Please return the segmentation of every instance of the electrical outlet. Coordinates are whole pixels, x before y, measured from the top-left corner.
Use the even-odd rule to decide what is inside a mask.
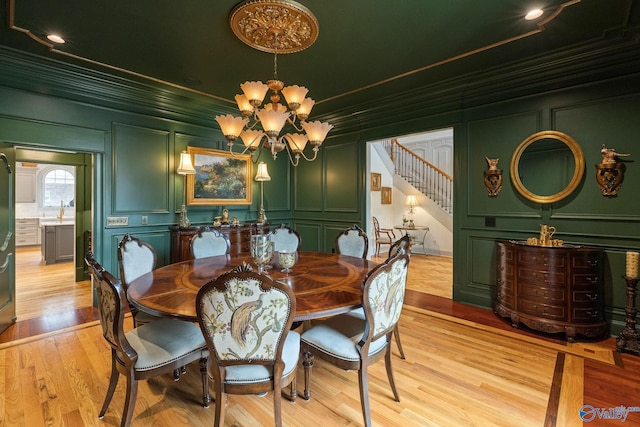
[[[148,215],[147,217],[146,215],[141,217],[141,221],[142,225],[148,225]]]
[[[128,217],[107,217],[107,226],[128,226]]]

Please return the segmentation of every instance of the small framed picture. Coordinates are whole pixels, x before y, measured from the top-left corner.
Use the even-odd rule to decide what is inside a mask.
[[[381,189],[381,174],[379,173],[372,172],[371,175],[371,191],[380,191]]]
[[[392,191],[391,187],[381,187],[381,204],[391,204],[392,202]]]

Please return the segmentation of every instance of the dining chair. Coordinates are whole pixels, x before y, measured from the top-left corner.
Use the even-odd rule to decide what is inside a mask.
[[[230,242],[228,238],[220,232],[208,226],[200,227],[196,233],[192,237],[190,243],[190,248],[192,256],[196,259],[212,256],[224,255],[229,253],[230,247]]]
[[[368,251],[368,239],[366,233],[356,224],[355,224],[338,234],[335,242],[336,252],[340,254],[352,256],[366,259]]]
[[[296,231],[282,223],[279,227],[277,227],[271,231],[271,240],[274,244],[274,252],[281,251],[279,250],[295,251],[299,250],[301,243],[301,239],[300,235]]]
[[[123,284],[97,262],[92,252],[86,252],[85,262],[93,279],[97,297],[103,336],[111,348],[111,373],[105,399],[99,414],[100,420],[104,417],[114,394],[120,374],[126,376],[126,394],[120,427],[129,426],[134,410],[139,380],[144,380],[171,372],[194,361],[199,360],[202,382],[203,406],[208,407],[210,403],[207,369],[208,359],[207,345],[199,327],[194,323],[164,318],[140,326],[124,332],[124,314],[127,303]]]
[[[305,399],[310,398],[310,375],[316,356],[335,365],[341,369],[358,371],[359,387],[362,413],[366,427],[371,425],[371,420],[368,390],[368,367],[384,357],[388,379],[396,402],[400,400],[393,377],[390,343],[402,309],[409,261],[409,256],[403,253],[399,254],[372,269],[363,283],[362,302],[365,314],[364,319],[346,314],[334,316],[313,326],[301,334],[301,342],[304,361],[305,390],[303,395]]]
[[[389,228],[381,228],[378,219],[374,216],[372,216],[372,222],[373,224],[376,249],[375,255],[378,256],[380,251],[381,245],[392,245],[396,238],[394,230]]]
[[[411,255],[410,248],[411,250],[411,239],[409,235],[405,235],[393,243],[390,247],[387,260],[395,256],[400,252],[405,253],[409,256]],[[399,323],[397,323],[395,327],[394,334],[395,339],[401,359],[406,359],[406,357],[402,345],[399,328]],[[348,313],[349,315],[358,317],[364,319],[365,316],[363,308],[358,308],[353,310]]]
[[[275,426],[281,426],[281,397],[283,388],[290,384],[290,393],[287,398],[294,401],[297,395],[295,378],[300,352],[300,335],[291,329],[296,306],[295,296],[290,286],[276,281],[267,276],[254,272],[249,264],[243,263],[231,271],[223,274],[203,285],[196,296],[196,309],[198,321],[211,355],[210,373],[213,377],[215,394],[215,427],[224,425],[226,394],[257,394],[273,391]]]
[[[148,273],[155,269],[157,257],[155,251],[151,245],[146,242],[144,242],[128,233],[126,233],[123,238],[118,244],[117,255],[120,273],[120,279],[126,293],[127,288],[131,282],[144,274]],[[130,310],[133,317],[134,327],[154,321],[159,319],[159,317],[140,311],[130,304]]]

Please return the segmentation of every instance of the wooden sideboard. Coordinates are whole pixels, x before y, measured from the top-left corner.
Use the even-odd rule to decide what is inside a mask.
[[[265,234],[269,232],[269,225],[243,224],[245,225],[216,227],[214,229],[219,231],[229,239],[230,243],[230,253],[250,252],[250,236],[253,234]],[[197,226],[188,227],[170,226],[171,238],[171,263],[192,259],[190,248],[190,242],[192,237],[201,228]]]
[[[577,334],[592,338],[604,337],[607,327],[603,312],[604,305],[602,279],[603,251],[596,248],[580,246],[545,247],[528,245],[523,242],[503,241],[497,243],[497,295],[494,308],[495,313],[504,317],[510,317],[513,326],[518,327],[520,322],[532,329],[547,333],[565,333],[568,341],[574,341]]]

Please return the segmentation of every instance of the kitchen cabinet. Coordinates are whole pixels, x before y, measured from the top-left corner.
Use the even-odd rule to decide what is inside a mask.
[[[15,222],[15,245],[20,246],[35,245],[39,244],[39,232],[38,234],[39,220],[36,218],[17,218]]]
[[[604,316],[604,304],[602,279],[603,253],[601,249],[582,246],[569,246],[555,247],[535,246],[513,241],[497,242],[498,259],[497,266],[497,296],[494,308],[497,315],[510,318],[513,326],[517,327],[521,323],[535,330],[547,333],[565,333],[568,341],[574,341],[577,334],[592,338],[604,338],[607,326]]]
[[[41,244],[42,258],[45,264],[50,264],[71,261],[74,259],[74,249],[75,237],[74,224],[64,223],[51,223],[41,226]]]
[[[23,169],[21,168],[16,170],[16,203],[36,203],[36,169],[28,168]]]

